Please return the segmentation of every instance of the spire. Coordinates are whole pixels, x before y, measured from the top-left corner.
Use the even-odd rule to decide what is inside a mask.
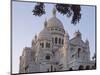
[[[85,43],[87,44],[85,45],[89,45],[89,42],[87,38]]]
[[[47,19],[45,17],[44,27],[47,27]]]
[[[56,8],[54,7],[52,12],[53,16],[56,16]]]
[[[37,39],[37,35],[35,35],[35,42]]]

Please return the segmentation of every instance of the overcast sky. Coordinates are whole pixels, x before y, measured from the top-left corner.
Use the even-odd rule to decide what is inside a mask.
[[[45,18],[50,19],[51,16],[52,18],[52,13],[53,5],[55,4],[46,4],[46,14],[41,17],[36,17],[32,15],[32,11],[35,4],[36,3],[26,2],[17,2],[13,1],[12,6],[12,42],[13,40],[12,44],[12,48],[13,56],[12,54],[13,59],[11,60],[13,60],[12,64],[13,68],[12,66],[13,73],[18,73],[19,71],[19,56],[21,56],[23,49],[23,48],[27,46],[27,47],[31,47],[32,38],[33,39],[35,34],[37,34],[43,29]],[[63,16],[58,13],[57,12],[57,17],[60,19],[64,26],[66,32],[67,31],[69,33],[70,39],[73,38],[73,35],[75,31],[79,30],[81,32],[83,41],[85,41],[87,39],[89,40],[91,55],[92,57],[95,51],[95,6],[81,6],[81,11],[82,17],[80,21],[80,23],[78,23],[75,27],[72,23],[71,25],[71,18],[67,18],[66,16]]]

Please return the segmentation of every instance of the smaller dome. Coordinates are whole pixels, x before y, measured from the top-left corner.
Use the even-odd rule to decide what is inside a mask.
[[[81,37],[81,34],[79,30],[73,34],[75,35],[73,36],[77,37]]]
[[[88,45],[89,43],[88,39],[86,39],[85,44]]]
[[[38,38],[39,40],[43,39],[47,39],[48,40],[52,39],[51,34],[47,29],[48,28],[44,28],[39,34]]]

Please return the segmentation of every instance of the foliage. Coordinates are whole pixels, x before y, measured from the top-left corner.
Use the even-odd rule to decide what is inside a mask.
[[[32,10],[33,14],[33,15],[38,16],[43,16],[41,15],[45,14],[45,8],[44,10],[45,6],[43,3],[37,3],[37,5],[35,5],[33,12]]]
[[[80,5],[76,5],[66,4],[55,4],[54,6],[58,12],[59,13],[63,15],[67,15],[65,16],[70,17],[72,16],[72,20],[71,23],[75,25],[80,21],[81,17],[81,12],[80,14],[81,9]],[[34,8],[32,12],[33,12],[33,15],[37,16],[41,16],[46,13],[45,10],[45,4],[43,3],[37,3]]]

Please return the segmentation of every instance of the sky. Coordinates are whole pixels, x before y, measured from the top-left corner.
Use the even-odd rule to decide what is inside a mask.
[[[19,2],[13,1],[12,4],[12,72],[14,73],[18,73],[19,71],[19,58],[22,54],[23,48],[26,47],[31,47],[31,44],[32,40],[37,33],[37,36],[39,32],[43,29],[44,25],[44,23],[45,19],[49,20],[52,16],[52,12],[53,6],[55,4],[46,4],[46,14],[40,17],[35,17],[37,16],[32,15],[32,11],[34,7],[35,3],[31,2]],[[79,30],[81,32],[83,41],[85,41],[87,38],[89,41],[91,56],[92,57],[95,52],[95,6],[81,6],[81,12],[82,16],[80,21],[76,26],[72,24],[71,23],[71,18],[67,18],[67,17],[62,15],[58,13],[56,14],[57,18],[59,18],[63,24],[65,31],[67,31],[69,33],[70,39],[73,38],[74,34],[75,31]]]

